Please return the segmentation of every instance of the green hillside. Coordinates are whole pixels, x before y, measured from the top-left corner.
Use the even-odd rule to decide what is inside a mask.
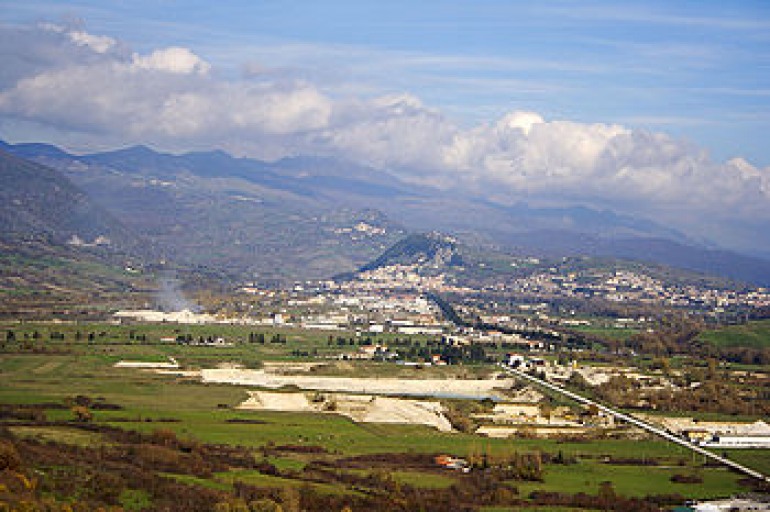
[[[728,326],[717,330],[704,332],[699,337],[700,340],[720,347],[744,347],[761,349],[770,347],[770,320],[762,320],[760,321],[754,321],[744,325]]]
[[[43,237],[12,242],[0,241],[0,316],[31,317],[43,318],[49,315],[81,316],[101,310],[131,303],[135,300],[140,300],[143,295],[139,290],[146,290],[152,286],[152,277],[126,266],[117,255],[100,253],[99,249],[90,249],[55,245]]]

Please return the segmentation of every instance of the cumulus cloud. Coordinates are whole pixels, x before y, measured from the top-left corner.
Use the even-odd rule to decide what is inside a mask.
[[[144,56],[137,54],[132,55],[132,68],[143,70],[155,70],[181,74],[188,74],[192,73],[205,74],[209,72],[211,65],[206,62],[187,48],[177,47],[172,47],[164,49],[157,50],[148,55]]]
[[[428,107],[408,93],[369,98],[333,94],[305,81],[287,79],[253,63],[245,79],[227,79],[212,71],[212,65],[187,47],[160,48],[146,54],[134,53],[117,40],[48,24],[32,28],[0,27],[0,45],[6,58],[0,73],[0,113],[7,127],[12,119],[69,132],[80,132],[85,140],[118,139],[130,143],[149,143],[159,147],[219,147],[239,149],[240,153],[262,158],[307,153],[333,155],[389,169],[407,181],[432,184],[464,194],[471,193],[503,203],[580,204],[639,214],[688,229],[707,231],[717,225],[770,221],[770,169],[760,169],[741,159],[718,163],[697,147],[662,134],[639,131],[613,124],[589,124],[547,119],[535,112],[513,111],[494,121],[469,128],[459,127],[439,111]]]
[[[210,64],[189,49],[180,47],[158,49],[146,55],[124,52],[105,55],[111,45],[92,43],[100,38],[81,32],[66,31],[59,27],[46,26],[39,29],[42,40],[60,46],[82,47],[86,40],[87,51],[83,54],[76,51],[60,52],[60,58],[37,67],[20,69],[0,92],[0,113],[66,131],[75,130],[92,137],[105,135],[125,137],[129,142],[153,142],[160,145],[177,142],[194,142],[208,138],[215,144],[229,137],[252,137],[294,134],[324,128],[331,113],[331,101],[311,85],[298,82],[231,82],[209,78]],[[61,36],[53,40],[45,40],[52,35]],[[17,46],[16,53],[25,51]]]

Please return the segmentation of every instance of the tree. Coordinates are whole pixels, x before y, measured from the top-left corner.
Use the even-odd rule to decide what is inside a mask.
[[[15,471],[19,470],[22,464],[22,461],[20,456],[14,445],[8,441],[2,440],[0,443],[0,471],[10,470],[11,471]]]

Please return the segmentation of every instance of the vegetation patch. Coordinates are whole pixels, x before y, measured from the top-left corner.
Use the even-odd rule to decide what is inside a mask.
[[[770,320],[762,320],[749,322],[745,324],[724,327],[716,330],[704,331],[699,337],[700,340],[719,347],[742,347],[758,349],[770,348]]]
[[[42,442],[54,442],[79,446],[99,446],[104,440],[101,434],[67,427],[27,426],[9,426],[8,429],[12,435],[19,437],[38,440]]]

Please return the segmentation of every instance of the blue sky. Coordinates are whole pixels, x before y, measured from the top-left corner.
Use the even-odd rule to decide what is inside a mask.
[[[406,181],[474,195],[504,204],[579,205],[649,218],[710,241],[756,253],[770,254],[770,143],[770,2],[764,1],[408,1],[111,1],[0,0],[0,138],[13,142],[30,141],[52,142],[74,152],[91,152],[142,143],[171,152],[213,149],[269,160],[300,154],[333,156],[386,169]]]
[[[742,156],[758,166],[770,165],[770,148],[765,135],[770,127],[770,1],[620,2],[322,1],[293,2],[275,1],[99,1],[61,2],[33,1],[3,3],[2,20],[14,23],[79,21],[87,31],[120,39],[139,52],[163,46],[185,46],[209,61],[218,73],[238,73],[245,62],[280,69],[311,81],[328,91],[354,91],[361,94],[408,92],[462,124],[490,121],[510,110],[534,110],[547,117],[591,123],[620,123],[627,126],[665,132],[691,140],[721,159]]]

